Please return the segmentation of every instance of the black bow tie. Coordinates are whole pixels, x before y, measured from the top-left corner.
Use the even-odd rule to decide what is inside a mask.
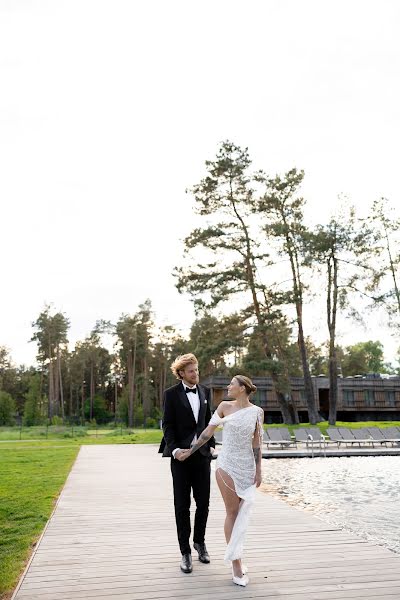
[[[185,392],[188,393],[190,392],[197,393],[197,389],[196,387],[192,388],[185,387]]]

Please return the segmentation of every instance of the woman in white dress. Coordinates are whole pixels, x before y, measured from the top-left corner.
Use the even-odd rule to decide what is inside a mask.
[[[252,505],[255,499],[255,489],[260,486],[262,478],[261,470],[264,410],[250,402],[250,397],[257,389],[248,377],[236,375],[228,386],[228,398],[234,401],[222,401],[211,418],[208,426],[202,433],[197,441],[190,449],[185,450],[185,460],[211,438],[217,426],[223,425],[223,444],[218,456],[216,471],[216,478],[226,509],[226,516],[224,528],[227,545],[225,560],[231,561],[233,582],[244,587],[248,584],[247,568],[242,564],[243,544]]]

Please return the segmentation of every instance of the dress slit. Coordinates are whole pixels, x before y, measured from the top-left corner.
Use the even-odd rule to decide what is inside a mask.
[[[228,489],[230,490],[239,498],[235,488],[235,484],[233,479],[225,470],[220,467],[217,467],[216,472],[216,477],[218,474],[221,480]]]

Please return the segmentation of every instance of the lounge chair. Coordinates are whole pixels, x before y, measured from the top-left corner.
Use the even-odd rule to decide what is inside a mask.
[[[291,439],[285,439],[284,435],[290,435],[289,431],[285,428],[267,428],[267,432],[270,440],[266,445],[280,445],[282,449],[296,443]],[[286,429],[287,434],[284,432],[282,436],[282,430]]]
[[[322,444],[325,447],[327,443],[326,437],[323,435],[319,428],[315,427],[311,427],[313,428],[306,428],[306,430],[309,436],[311,436],[312,440],[309,440],[314,444],[318,443],[321,449]]]
[[[328,436],[329,434],[330,441],[336,443],[338,447],[344,442],[343,438],[340,433],[338,429],[339,428],[333,427],[332,428],[328,428],[327,430]]]
[[[392,426],[390,427],[384,428],[380,428],[380,429],[386,440],[394,445],[395,444],[400,444],[400,430],[398,427]]]
[[[323,436],[318,428],[299,428],[294,431],[295,435],[296,442],[306,443],[307,449],[310,444],[313,448],[315,444],[318,444],[321,449],[322,442],[325,447],[325,437]]]
[[[378,427],[371,427],[367,428],[374,441],[378,443],[387,445],[388,440],[386,438]]]
[[[353,435],[354,435],[355,439],[359,441],[359,445],[361,448],[361,444],[370,445],[374,446],[374,441],[372,437],[367,428],[359,428],[357,429],[352,429],[350,430]]]
[[[337,428],[339,429],[339,433],[342,435],[343,441],[346,445],[350,445],[359,444],[359,440],[355,438],[355,437],[350,429],[346,428]]]
[[[288,428],[281,427],[280,429],[279,427],[280,434],[281,432],[282,439],[290,443],[291,444],[297,446],[295,438],[294,440]]]
[[[267,431],[265,430],[264,429],[263,436],[263,444],[267,444],[267,446],[270,441],[271,441]]]
[[[307,444],[309,440],[307,430],[304,428],[299,428],[294,430],[295,438],[296,442],[305,443]]]
[[[264,430],[263,435],[263,444],[267,445],[267,447],[271,446],[275,447],[278,446],[282,447],[281,442],[282,441],[281,439],[277,441],[271,440],[270,436],[267,430]]]
[[[330,441],[336,443],[339,448],[341,444],[353,444],[358,442],[350,432],[347,428],[339,428],[334,427],[326,429],[330,439]]]

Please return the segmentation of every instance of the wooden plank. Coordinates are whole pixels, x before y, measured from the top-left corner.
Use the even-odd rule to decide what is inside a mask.
[[[103,600],[150,600],[176,598],[180,600],[204,600],[212,596],[214,600],[231,600],[233,591],[242,598],[258,598],[298,600],[371,600],[394,599],[400,597],[400,556],[330,525],[311,515],[287,505],[263,492],[259,491],[247,538],[245,563],[249,566],[251,582],[246,589],[232,585],[229,569],[223,561],[225,545],[223,533],[224,508],[213,477],[211,505],[207,533],[207,544],[212,560],[210,565],[200,564],[194,551],[194,572],[187,576],[179,571],[180,558],[173,510],[172,485],[168,459],[161,459],[154,445],[83,446],[51,519],[13,600],[77,600],[95,598]]]

